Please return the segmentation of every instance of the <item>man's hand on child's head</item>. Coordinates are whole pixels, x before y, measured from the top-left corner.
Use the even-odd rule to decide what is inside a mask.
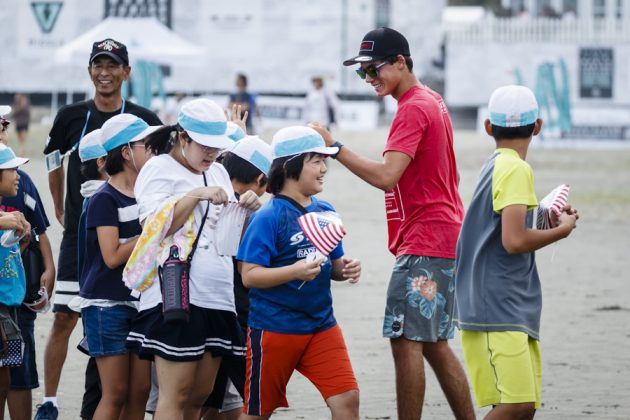
[[[321,135],[325,142],[326,146],[330,146],[335,143],[335,141],[332,137],[331,133],[321,124],[318,122],[312,122],[306,125],[319,133]]]
[[[344,264],[342,271],[343,279],[348,281],[348,282],[353,284],[358,282],[360,278],[361,270],[361,262],[357,259],[344,258],[342,260]]]

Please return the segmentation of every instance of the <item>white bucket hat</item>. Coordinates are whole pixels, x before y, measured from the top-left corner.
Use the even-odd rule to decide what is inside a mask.
[[[529,125],[534,123],[538,117],[538,104],[532,91],[527,87],[515,85],[508,85],[497,88],[492,94],[489,101],[488,106],[489,117],[491,124],[502,127],[519,127]]]
[[[339,149],[338,147],[326,147],[324,140],[320,134],[312,128],[304,126],[291,126],[279,130],[273,137],[272,146],[274,159],[277,158],[311,152],[318,153],[325,155],[333,155],[337,153]]]
[[[223,109],[213,101],[208,99],[200,98],[186,103],[182,107],[178,117],[178,123],[186,132],[192,140],[204,146],[222,149],[233,146],[234,141],[227,136],[226,132],[228,123]]]
[[[234,154],[245,160],[253,165],[267,176],[273,159],[273,154],[271,146],[257,136],[248,136],[235,144],[229,151]]]
[[[106,156],[107,152],[102,144],[102,129],[96,129],[85,135],[81,140],[79,144],[78,151],[81,162],[84,162]]]
[[[115,116],[105,122],[102,127],[101,142],[105,150],[108,152],[120,146],[142,140],[155,131],[163,126],[150,126],[142,119],[132,114],[123,113]]]
[[[11,169],[16,168],[28,162],[30,159],[20,157],[16,157],[12,149],[1,143],[0,144],[0,169]]]

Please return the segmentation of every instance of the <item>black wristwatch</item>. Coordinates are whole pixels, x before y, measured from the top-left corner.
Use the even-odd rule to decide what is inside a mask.
[[[338,147],[338,151],[333,155],[330,156],[334,159],[337,159],[337,157],[343,146],[343,144],[338,141],[336,141],[329,147]]]

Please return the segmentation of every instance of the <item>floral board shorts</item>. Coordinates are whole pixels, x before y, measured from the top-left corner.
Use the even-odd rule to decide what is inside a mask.
[[[434,342],[453,338],[454,332],[453,318],[455,309],[454,282],[454,275],[455,260],[442,258],[408,255],[403,255],[396,260],[388,287],[383,332],[384,338],[397,338],[403,336],[409,340],[427,342]]]

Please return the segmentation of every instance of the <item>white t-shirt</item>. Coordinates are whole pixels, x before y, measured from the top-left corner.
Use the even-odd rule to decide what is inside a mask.
[[[215,246],[215,228],[223,206],[211,205],[191,264],[189,292],[191,304],[201,307],[235,312],[233,286],[233,265],[231,256],[219,256]],[[191,172],[168,154],[164,154],[152,158],[143,166],[136,181],[134,191],[139,208],[141,222],[169,198],[186,194],[196,188],[204,186],[203,175]],[[228,173],[222,165],[215,163],[206,171],[207,186],[219,186],[225,190],[230,201],[236,200]],[[162,302],[159,279],[155,279],[154,283],[140,295],[140,311],[150,309]],[[195,235],[199,228],[199,224],[205,212],[208,201],[200,201],[194,209],[195,220],[194,225]]]

